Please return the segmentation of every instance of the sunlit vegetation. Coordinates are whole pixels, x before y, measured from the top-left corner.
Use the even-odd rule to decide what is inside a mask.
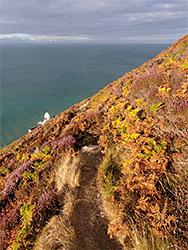
[[[38,250],[41,246],[52,247],[52,241],[45,241],[48,230],[53,230],[55,239],[61,237],[61,242],[64,242],[63,237],[71,240],[66,245],[67,249],[73,249],[75,236],[74,228],[63,218],[60,212],[61,200],[66,198],[62,190],[74,190],[79,186],[80,170],[76,167],[76,160],[83,146],[93,144],[99,147],[103,155],[103,160],[98,172],[98,186],[103,198],[104,208],[109,216],[108,234],[122,243],[122,249],[176,249],[180,250],[188,249],[188,188],[188,47],[188,36],[185,36],[165,51],[161,52],[158,56],[107,86],[93,97],[71,107],[67,110],[1,150],[0,157],[1,166],[0,171],[0,243],[1,249],[32,249],[33,245]],[[70,194],[71,205],[75,197]],[[60,217],[63,223],[57,223]],[[63,234],[58,233],[62,230]],[[40,238],[36,237],[41,234]]]

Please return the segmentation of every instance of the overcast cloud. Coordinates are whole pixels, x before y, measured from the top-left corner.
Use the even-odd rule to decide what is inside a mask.
[[[165,42],[170,43],[185,35],[188,29],[188,4],[187,0],[1,0],[1,34],[12,36],[12,34],[28,34],[33,37],[48,37],[67,40],[75,40],[96,41],[101,42],[105,41],[110,42],[118,41],[125,42]]]

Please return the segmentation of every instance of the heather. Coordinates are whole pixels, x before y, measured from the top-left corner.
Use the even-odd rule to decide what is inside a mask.
[[[62,219],[64,227],[58,226],[64,230],[60,238],[66,237],[70,238],[68,249],[78,249],[79,241],[76,228],[81,228],[75,222],[74,215],[79,216],[73,208],[76,207],[75,201],[79,195],[79,188],[84,187],[88,170],[92,175],[92,168],[87,167],[83,170],[77,160],[80,155],[92,165],[95,161],[90,152],[89,145],[96,145],[98,151],[96,186],[101,199],[103,210],[107,214],[108,222],[107,232],[110,238],[118,240],[121,245],[121,249],[187,249],[188,230],[187,225],[188,198],[187,181],[188,167],[188,90],[188,37],[185,36],[155,58],[126,74],[103,89],[91,98],[78,103],[8,146],[1,150],[1,172],[0,186],[1,190],[0,199],[1,203],[0,218],[2,235],[1,240],[2,249],[6,249],[9,245],[10,249],[31,249],[39,234],[46,236],[46,230],[56,230],[53,224],[58,218]],[[65,214],[67,204],[70,204],[68,217],[63,217],[63,210]],[[88,146],[87,158],[83,153]],[[12,225],[8,219],[14,217]],[[76,219],[76,221],[82,224],[81,220]],[[69,224],[70,231],[66,230]]]

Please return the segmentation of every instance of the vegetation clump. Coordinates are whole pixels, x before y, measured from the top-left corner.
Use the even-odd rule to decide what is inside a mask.
[[[95,145],[103,160],[99,161],[97,186],[101,193],[105,213],[108,215],[108,235],[120,241],[123,249],[160,249],[188,249],[188,213],[188,188],[188,75],[188,34],[156,57],[107,86],[97,94],[91,98],[74,105],[67,110],[1,150],[0,157],[0,204],[0,243],[1,249],[39,249],[37,244],[52,248],[61,238],[63,249],[78,249],[74,242],[78,237],[73,220],[69,220],[74,208],[67,213],[65,202],[69,197],[71,201],[71,207],[74,207],[79,188],[84,194],[82,175],[83,170],[77,167],[76,160],[83,151],[84,146]],[[45,242],[47,235],[43,229],[54,234],[56,241]],[[60,217],[64,224],[54,226],[54,221],[58,221]],[[54,233],[55,228],[62,229],[63,233]],[[66,216],[62,215],[62,205]],[[36,240],[39,234],[43,236]],[[62,240],[70,238],[69,242]]]

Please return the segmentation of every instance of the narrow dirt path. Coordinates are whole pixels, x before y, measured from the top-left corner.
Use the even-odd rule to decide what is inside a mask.
[[[124,248],[114,239],[110,239],[109,235],[107,234],[108,224],[107,216],[103,209],[101,196],[97,186],[97,178],[98,168],[102,159],[102,154],[96,147],[92,146],[88,147],[86,145],[72,162],[71,157],[65,158],[59,166],[56,176],[56,186],[59,197],[59,201],[62,205],[59,215],[52,217],[36,240],[33,250],[120,250]]]
[[[109,249],[114,250],[118,250],[123,249],[116,240],[110,238],[107,232],[108,223],[107,218],[102,208],[102,202],[101,197],[99,191],[97,187],[97,179],[98,167],[102,159],[102,155],[99,150],[93,147],[85,147],[81,152],[81,159],[84,165],[81,167],[80,184],[77,194],[75,198],[74,214],[74,218],[72,218],[72,224],[75,230],[76,237],[76,241],[79,247],[79,250],[105,250]]]

